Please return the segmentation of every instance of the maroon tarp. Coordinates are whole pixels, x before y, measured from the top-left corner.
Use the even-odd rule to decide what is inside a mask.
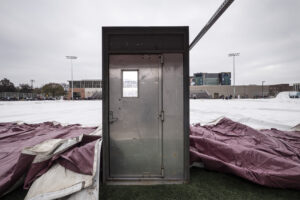
[[[94,131],[97,127],[84,128],[77,124],[66,126],[56,125],[50,122],[44,122],[46,123],[34,124],[25,124],[19,125],[15,123],[0,123],[0,197],[17,182],[20,178],[25,177],[25,183],[24,187],[28,188],[29,185],[39,176],[46,172],[55,161],[67,168],[76,172],[87,174],[91,174],[93,165],[94,153],[94,147],[96,140],[100,137],[94,136],[84,136],[81,142],[75,146],[61,154],[55,156],[48,160],[38,163],[32,164],[34,156],[26,154],[21,154],[21,152],[24,148],[33,146],[47,140],[61,138],[59,139],[73,138],[84,134],[88,134]]]
[[[285,188],[293,188],[300,189],[300,132],[286,132],[273,129],[259,131],[224,118],[215,125],[207,126],[191,126],[190,149],[191,162],[203,162],[206,168],[223,172],[232,173],[257,183],[267,186]],[[33,146],[49,139],[59,138],[63,139],[76,137],[82,134],[88,134],[95,130],[95,127],[89,128],[83,128],[78,125],[63,126],[50,123],[32,124],[0,123],[0,196],[10,188],[22,177],[26,175],[25,183],[25,187],[29,186],[35,178],[42,174],[50,167],[53,162],[58,162],[67,168],[76,172],[87,174],[91,174],[93,160],[93,153],[94,143],[96,138],[91,136],[85,136],[81,142],[71,149],[44,162],[32,164],[33,157],[27,154],[20,154],[25,147]]]
[[[257,130],[223,117],[216,125],[200,126],[201,125],[191,126],[190,143],[190,152],[191,162],[202,162],[205,168],[222,172],[231,173],[239,176],[259,184],[272,187],[285,188],[291,188],[300,189],[300,132],[294,131],[280,131],[275,129],[267,130]]]

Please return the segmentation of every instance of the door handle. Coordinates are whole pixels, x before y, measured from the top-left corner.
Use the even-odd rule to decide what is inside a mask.
[[[109,123],[111,124],[117,121],[118,119],[119,118],[114,118],[113,113],[113,111],[109,111]]]

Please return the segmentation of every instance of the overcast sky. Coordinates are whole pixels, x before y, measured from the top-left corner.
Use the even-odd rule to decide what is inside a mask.
[[[23,83],[29,83],[34,78],[36,87],[49,82],[56,82],[63,83],[70,79],[70,62],[65,59],[65,55],[74,55],[79,57],[74,63],[74,79],[101,79],[101,26],[190,26],[190,43],[221,4],[224,0],[118,0],[101,0],[95,1],[87,0],[0,0],[0,79],[6,77],[16,84]],[[236,60],[236,84],[260,84],[263,79],[267,84],[300,82],[300,0],[236,0],[223,15],[190,52],[190,74],[197,72],[215,72],[232,71],[232,58],[228,57],[229,52],[240,52],[240,56]]]

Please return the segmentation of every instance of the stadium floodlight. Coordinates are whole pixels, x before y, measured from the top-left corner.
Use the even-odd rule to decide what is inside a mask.
[[[228,55],[229,57],[233,57],[233,83],[234,87],[233,90],[234,88],[234,93],[233,97],[234,99],[236,95],[235,84],[235,57],[240,55],[240,53],[229,53]]]
[[[77,59],[77,57],[75,56],[66,56],[67,59],[70,59],[71,65],[71,98],[73,101],[73,65],[72,60]]]
[[[67,59],[77,59],[77,57],[75,56],[66,56]]]
[[[231,54],[227,54],[230,56],[239,56],[240,53],[229,53]]]

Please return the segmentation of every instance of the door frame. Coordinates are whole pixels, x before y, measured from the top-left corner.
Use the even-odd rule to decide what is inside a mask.
[[[129,180],[120,182],[109,181],[108,165],[108,136],[109,110],[106,108],[109,108],[109,82],[108,78],[109,72],[109,55],[118,54],[132,54],[175,53],[181,53],[183,56],[183,80],[183,103],[184,101],[183,109],[184,125],[183,129],[184,137],[184,174],[182,178],[178,179],[149,179],[148,184],[180,183],[184,183],[189,181],[189,128],[190,124],[189,117],[189,84],[190,86],[189,77],[189,27],[185,26],[170,26],[168,27],[102,27],[102,91],[103,95],[102,104],[102,117],[103,139],[103,150],[101,158],[102,158],[103,168],[102,179],[104,183],[111,184],[135,184],[142,185],[146,183],[142,182],[136,182]]]

